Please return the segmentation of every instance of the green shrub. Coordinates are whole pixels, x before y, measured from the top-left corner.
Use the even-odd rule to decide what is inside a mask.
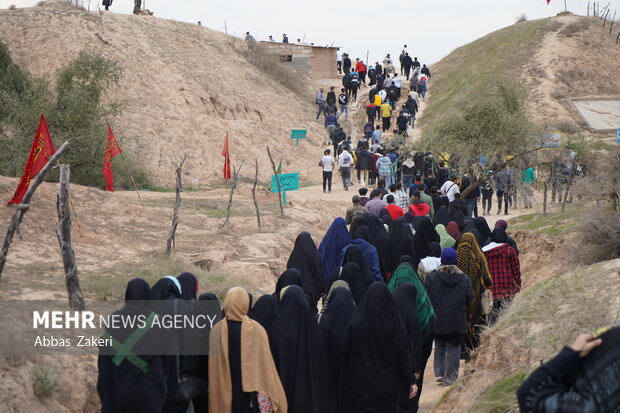
[[[37,364],[32,367],[33,381],[33,389],[35,394],[39,397],[47,397],[51,396],[58,386],[58,373],[53,367],[48,364]]]
[[[516,391],[523,382],[530,371],[526,369],[512,374],[497,381],[486,389],[478,399],[470,411],[472,413],[500,413],[512,411],[518,411],[516,396]]]
[[[119,84],[122,74],[119,63],[96,53],[85,51],[57,72],[54,87],[42,79],[35,78],[13,62],[7,46],[0,41],[0,145],[3,149],[0,153],[0,175],[20,176],[34,137],[41,113],[46,117],[56,147],[68,139],[71,143],[70,150],[61,160],[71,166],[71,176],[74,183],[104,188],[105,181],[101,171],[107,135],[107,124],[122,112],[123,103],[118,101],[104,101],[103,96],[108,89]],[[115,185],[118,189],[127,189],[132,187],[126,167],[119,164],[120,160],[115,158],[113,165],[116,180]],[[129,157],[125,156],[129,168],[140,186],[148,186],[148,175]],[[46,178],[52,181],[58,179],[58,171],[54,170]]]

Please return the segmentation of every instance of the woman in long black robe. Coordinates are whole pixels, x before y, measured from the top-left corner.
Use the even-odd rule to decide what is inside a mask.
[[[388,235],[389,251],[390,257],[389,272],[392,273],[399,264],[401,257],[407,255],[411,257],[415,256],[413,241],[414,237],[411,232],[407,224],[405,219],[402,217],[394,221],[391,227]]]
[[[198,283],[196,278],[193,274],[188,272],[183,272],[185,273],[180,274],[177,278],[181,286],[181,299],[186,300],[196,300],[197,296],[198,288]]]
[[[251,309],[248,314],[249,317],[254,320],[261,324],[266,331],[268,330],[275,319],[278,312],[279,306],[277,301],[273,295],[264,295],[259,298]]]
[[[439,224],[441,224],[445,226],[447,226],[451,220],[448,208],[444,205],[442,205],[439,209],[439,210],[435,212],[433,219],[433,223],[435,226]]]
[[[323,413],[325,409],[325,396],[326,386],[325,375],[324,346],[322,334],[316,320],[300,287],[291,285],[287,289],[282,298],[278,314],[268,332],[271,350],[288,402],[289,413]]]
[[[356,305],[360,303],[367,290],[368,286],[374,282],[369,272],[365,277],[364,273],[355,262],[349,262],[342,267],[342,270],[338,279],[346,282],[349,286],[354,302]],[[368,275],[370,276],[370,282],[369,282]]]
[[[472,220],[480,234],[480,239],[483,243],[478,242],[481,249],[490,242],[491,230],[485,218],[483,217],[478,217]]]
[[[396,302],[384,282],[375,282],[370,287],[354,314],[345,331],[342,341],[342,355],[348,381],[351,387],[354,404],[354,412],[395,413],[402,386],[412,387],[415,383],[414,360],[408,342],[407,332],[397,309]]]
[[[295,268],[300,271],[302,280],[302,286],[303,290],[313,304],[313,308],[316,308],[318,302],[321,297],[326,291],[326,285],[323,265],[320,254],[313,240],[308,232],[301,232],[296,239],[295,244],[287,263],[287,269]]]
[[[325,344],[327,374],[325,378],[328,382],[327,386],[326,403],[327,413],[339,413],[352,411],[352,400],[349,387],[346,379],[341,354],[342,336],[355,310],[355,304],[350,292],[341,286],[333,290],[328,303],[322,315],[319,325],[322,331]]]
[[[152,340],[161,339],[164,332],[149,330],[130,349],[141,360],[145,363],[146,369],[135,363],[129,358],[121,358],[120,361],[115,361],[112,349],[106,348],[101,350],[98,359],[98,371],[97,390],[100,396],[102,413],[134,412],[159,413],[163,411],[167,393],[167,382],[170,371],[173,367],[168,356],[144,355],[140,354],[150,345]],[[129,317],[146,316],[148,312],[142,302],[135,305],[137,301],[149,301],[149,285],[144,279],[136,278],[128,282],[125,295],[125,306],[114,314]],[[125,343],[128,339],[138,328],[115,328],[105,330],[119,344]],[[174,336],[170,334],[170,344],[174,344]]]
[[[406,329],[408,337],[408,343],[414,358],[414,370],[416,377],[416,381],[419,381],[421,376],[422,356],[422,340],[419,314],[416,307],[417,289],[412,283],[402,283],[394,294],[397,307]],[[409,399],[409,389],[403,385],[399,402],[399,413],[415,413],[418,409],[418,398]]]
[[[204,381],[208,384],[208,355],[202,354],[197,356],[197,364],[195,376]],[[208,391],[193,399],[194,413],[209,413],[208,395]],[[199,301],[213,301],[217,303],[218,307],[220,307],[219,301],[216,295],[212,293],[203,293],[198,298]],[[209,346],[209,335],[205,334],[200,336],[200,344],[203,349]]]
[[[436,231],[430,218],[424,216],[418,227],[414,236],[414,241],[415,257],[411,257],[415,259],[414,269],[417,267],[421,259],[427,256],[429,245],[433,242],[440,243],[440,236]]]
[[[379,260],[379,265],[381,274],[384,278],[388,272],[389,260],[389,249],[386,229],[382,220],[378,217],[370,213],[366,213],[354,220],[350,228],[350,233],[357,237],[357,229],[362,226],[367,227],[369,232],[369,238],[367,241],[373,245],[377,251]]]
[[[276,284],[274,296],[279,304],[281,300],[280,294],[283,289],[290,285],[296,285],[303,288],[302,286],[303,282],[300,270],[294,268],[290,268],[283,272],[279,278]]]

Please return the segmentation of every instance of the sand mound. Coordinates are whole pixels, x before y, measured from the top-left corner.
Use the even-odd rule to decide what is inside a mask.
[[[85,49],[97,51],[119,62],[124,71],[120,87],[111,92],[111,97],[125,101],[126,108],[113,127],[126,153],[138,159],[152,176],[155,186],[171,185],[174,181],[174,168],[186,151],[191,156],[186,164],[188,185],[203,186],[221,183],[222,158],[220,154],[226,132],[230,133],[233,162],[252,161],[255,156],[259,158],[262,178],[270,175],[265,147],[268,143],[277,157],[286,157],[284,164],[302,173],[302,179],[311,179],[303,172],[316,171],[318,148],[324,127],[313,120],[313,96],[300,97],[251,64],[244,54],[245,44],[238,39],[195,25],[145,16],[122,15],[111,13],[87,12],[66,3],[49,2],[40,7],[0,11],[0,39],[8,45],[15,61],[34,75],[52,80],[57,70]],[[309,129],[308,139],[297,146],[289,139],[290,129]],[[249,177],[254,173],[247,168],[245,172]],[[299,82],[310,82],[300,75]]]

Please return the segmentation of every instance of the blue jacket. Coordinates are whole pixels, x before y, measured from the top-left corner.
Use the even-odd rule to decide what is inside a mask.
[[[356,245],[360,250],[366,261],[369,265],[371,272],[376,279],[383,282],[379,265],[379,261],[378,254],[376,249],[373,245],[366,241],[361,238],[353,239],[349,245]],[[346,253],[348,246],[342,249],[342,256],[344,257]]]

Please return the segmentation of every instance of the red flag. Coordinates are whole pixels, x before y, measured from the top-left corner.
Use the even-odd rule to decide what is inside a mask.
[[[111,162],[112,158],[121,153],[122,152],[119,146],[111,129],[108,123],[108,135],[106,145],[106,149],[104,155],[103,174],[106,180],[106,190],[114,193],[114,180]]]
[[[28,156],[23,172],[13,198],[9,201],[7,205],[18,204],[21,202],[28,189],[30,182],[46,164],[51,156],[55,153],[55,149],[53,143],[44,115],[42,113],[37,131]]]
[[[546,0],[547,4],[549,4],[551,0]]]
[[[228,134],[227,132],[224,147],[222,151],[222,156],[226,157],[225,158],[223,170],[223,174],[224,178],[226,181],[230,179],[231,179],[230,155],[229,151]]]

